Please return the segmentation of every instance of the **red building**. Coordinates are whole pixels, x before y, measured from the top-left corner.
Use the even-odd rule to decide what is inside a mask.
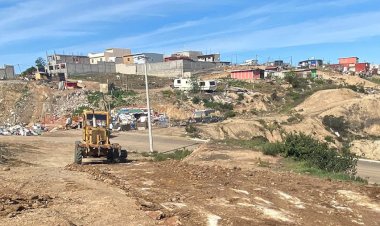
[[[368,72],[370,69],[370,64],[368,63],[358,63],[356,64],[355,65],[355,72],[359,73],[362,72]]]
[[[264,77],[264,70],[256,69],[250,69],[246,70],[240,70],[232,71],[231,74],[231,78],[236,79],[242,80],[246,80],[263,79]]]
[[[342,65],[357,64],[359,62],[359,58],[357,57],[349,57],[345,58],[339,58],[339,64]]]

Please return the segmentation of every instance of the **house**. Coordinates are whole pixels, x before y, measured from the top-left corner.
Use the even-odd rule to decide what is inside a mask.
[[[356,64],[359,62],[359,58],[357,57],[347,57],[343,58],[339,58],[339,64],[341,65]]]
[[[164,56],[163,54],[155,53],[141,53],[137,54],[131,54],[123,56],[123,63],[126,64],[137,64],[154,63],[163,62],[163,58]]]
[[[217,87],[217,82],[214,80],[193,81],[191,79],[187,78],[188,79],[184,79],[178,78],[180,79],[174,79],[173,86],[173,88],[185,91],[188,91],[194,88],[195,83],[196,84],[198,85],[200,90],[205,91],[215,91]]]
[[[89,53],[88,56],[90,59],[90,63],[92,64],[96,64],[99,62],[116,62],[116,58],[118,58],[122,57],[126,55],[130,55],[131,54],[131,50],[130,49],[120,48],[108,48],[110,49],[106,49],[104,52],[98,53]]]
[[[323,64],[323,60],[318,59],[314,60],[316,59],[312,59],[310,60],[305,60],[298,63],[298,68],[306,69],[307,68],[314,68],[321,67]]]
[[[47,57],[48,61],[47,63],[46,70],[49,76],[58,77],[61,82],[67,79],[69,75],[77,74],[96,73],[116,73],[116,67],[114,62],[109,62],[103,61],[96,64],[91,64],[89,56],[73,55],[54,54]]]
[[[246,60],[245,60],[243,64],[240,65],[244,66],[254,66],[258,65],[258,60],[250,59]]]
[[[198,61],[207,62],[220,62],[220,54],[210,54],[206,55],[201,55],[197,57],[198,59]]]
[[[339,64],[330,65],[330,69],[331,68],[338,71],[345,72],[347,73],[348,72],[359,74],[360,73],[366,73],[370,71],[370,64],[368,63],[359,63],[359,58],[357,57],[348,57],[346,58],[339,58]]]
[[[6,79],[13,78],[15,77],[15,73],[14,66],[12,65],[4,65],[4,67],[2,68],[0,68],[0,80],[4,80]]]
[[[264,70],[258,69],[248,69],[244,70],[236,70],[231,72],[231,78],[233,79],[246,80],[263,79],[264,79]]]
[[[204,54],[200,51],[182,51],[180,52],[179,52],[172,54],[172,57],[176,57],[176,56],[188,58],[194,61],[198,61],[198,56],[202,56]]]

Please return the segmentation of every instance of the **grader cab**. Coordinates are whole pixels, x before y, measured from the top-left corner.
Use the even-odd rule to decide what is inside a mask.
[[[75,141],[75,148],[74,163],[81,164],[83,158],[91,157],[98,158],[102,157],[106,157],[109,162],[125,162],[127,157],[127,152],[124,150],[122,150],[120,145],[115,143],[111,144],[110,141],[110,131],[109,127],[110,121],[110,113],[103,111],[84,111],[83,114],[83,119],[82,128],[83,132],[81,141]]]

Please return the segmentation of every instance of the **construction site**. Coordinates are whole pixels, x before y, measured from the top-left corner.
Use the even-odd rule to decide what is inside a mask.
[[[380,160],[379,124],[380,88],[378,75],[368,79],[327,70],[318,70],[316,79],[292,74],[282,79],[272,78],[244,81],[231,78],[231,70],[220,69],[212,73],[199,75],[197,84],[203,86],[202,81],[215,81],[217,85],[212,91],[205,91],[195,85],[187,90],[176,89],[171,78],[148,76],[151,113],[146,107],[145,81],[143,76],[116,74],[73,76],[65,82],[41,80],[31,81],[17,79],[0,81],[0,217],[1,225],[244,225],[379,225],[380,204],[380,180],[377,166],[372,166],[372,161]],[[325,148],[337,161],[349,159],[349,163],[340,169],[335,162],[322,166],[317,162],[295,156],[287,149],[292,137]],[[151,114],[151,121],[154,152],[150,152],[147,119]]]

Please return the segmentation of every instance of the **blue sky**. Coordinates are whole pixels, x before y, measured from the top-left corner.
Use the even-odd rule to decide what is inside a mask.
[[[131,48],[133,52],[160,52],[166,54],[183,50],[200,50],[205,53],[220,52],[223,60],[241,62],[245,59],[253,59],[257,55],[260,62],[281,58],[287,61],[292,57],[294,62],[312,57],[321,58],[332,63],[336,62],[338,57],[347,56],[355,56],[372,63],[380,63],[380,0],[297,0],[283,1],[277,0],[267,1],[245,0],[210,0],[206,1],[184,0],[79,0],[73,1],[51,0],[0,0],[0,64],[15,64],[17,72],[34,64],[34,60],[40,56],[44,57],[46,53],[85,54],[89,52],[100,52],[106,48],[115,47]]]

